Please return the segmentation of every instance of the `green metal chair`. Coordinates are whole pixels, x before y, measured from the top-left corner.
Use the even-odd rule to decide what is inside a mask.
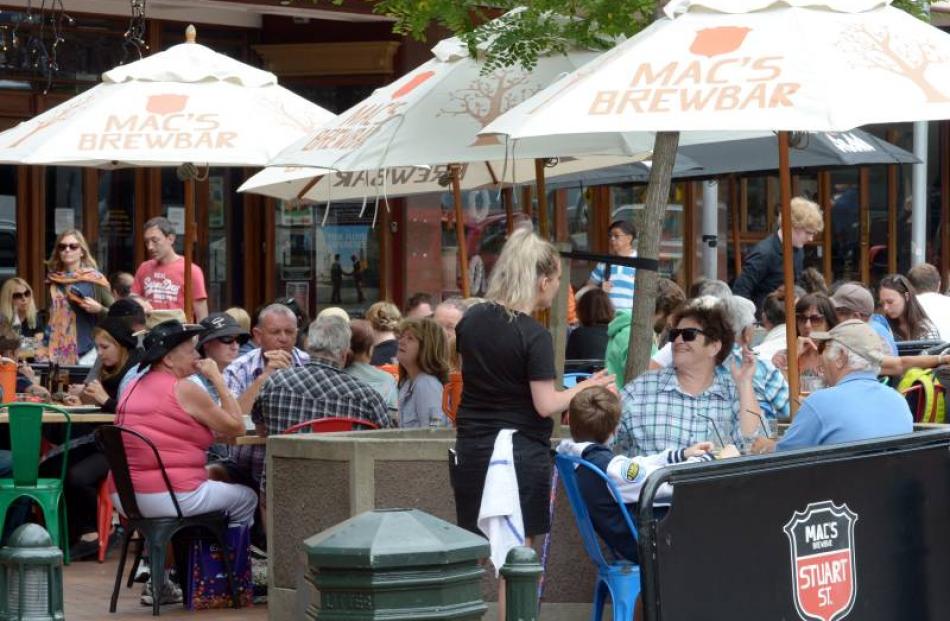
[[[9,415],[9,428],[13,467],[13,478],[0,478],[0,532],[2,532],[9,507],[20,498],[25,497],[37,503],[43,514],[47,530],[54,544],[63,550],[64,563],[69,564],[69,547],[66,508],[63,486],[67,470],[69,442],[71,438],[71,419],[68,411],[55,405],[24,402],[0,403],[0,408],[6,408]],[[41,459],[42,429],[42,418],[44,411],[54,411],[62,414],[66,420],[62,469],[59,478],[39,478],[39,467]]]

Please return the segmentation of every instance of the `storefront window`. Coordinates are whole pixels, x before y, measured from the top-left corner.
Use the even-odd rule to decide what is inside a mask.
[[[379,300],[380,257],[377,231],[373,229],[373,205],[369,204],[361,216],[362,204],[332,204],[324,222],[326,205],[296,205],[289,202],[279,202],[276,222],[276,237],[277,290],[279,297],[295,298],[302,309],[307,310],[311,316],[329,306],[341,306],[352,314],[360,315],[373,303]],[[337,262],[342,276],[339,281],[334,281],[333,275]]]
[[[135,246],[138,241],[134,222],[135,200],[135,174],[132,169],[108,171],[100,172],[98,195],[99,235],[98,246],[96,254],[100,269],[106,275],[119,271],[134,273],[137,266],[132,263]]]
[[[0,166],[0,283],[16,274],[16,219],[17,179],[16,168],[12,166]]]
[[[76,167],[49,167],[46,172],[46,251],[47,257],[52,250],[58,236],[61,232],[71,229],[83,230],[82,208],[83,202],[83,169]]]
[[[223,310],[242,299],[244,282],[242,278],[229,278],[228,274],[235,274],[240,272],[234,264],[237,254],[229,251],[229,247],[236,248],[243,237],[243,211],[240,207],[242,198],[235,193],[242,180],[242,169],[213,169],[208,179],[207,227],[208,243],[205,271],[209,308],[213,310]]]

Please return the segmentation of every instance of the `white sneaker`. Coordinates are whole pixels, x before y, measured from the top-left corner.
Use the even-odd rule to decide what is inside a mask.
[[[162,592],[159,603],[163,605],[183,603],[183,595],[180,587],[166,578],[162,588]],[[154,601],[151,582],[147,582],[144,587],[140,601],[141,605],[148,606],[152,606]]]

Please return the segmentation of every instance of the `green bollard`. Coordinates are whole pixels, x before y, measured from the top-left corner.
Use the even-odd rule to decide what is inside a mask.
[[[508,552],[505,565],[501,568],[501,573],[505,580],[506,610],[506,621],[537,621],[539,617],[538,583],[542,570],[536,551],[529,547],[515,547]]]

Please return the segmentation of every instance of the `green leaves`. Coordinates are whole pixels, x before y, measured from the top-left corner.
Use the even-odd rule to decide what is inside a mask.
[[[656,9],[656,0],[532,0],[528,2],[513,0],[497,0],[487,7],[482,0],[381,0],[374,4],[374,13],[395,17],[394,32],[425,41],[431,25],[442,26],[461,38],[473,55],[485,61],[484,72],[488,73],[501,67],[519,65],[531,70],[541,55],[566,52],[570,48],[608,50],[618,37],[634,35],[653,21]],[[893,5],[929,22],[924,0],[894,0]],[[341,4],[343,0],[330,0],[335,4]],[[503,15],[504,20],[493,21]]]
[[[396,18],[394,31],[424,41],[430,23],[443,26],[461,38],[469,48],[469,52],[485,61],[485,73],[505,66],[520,65],[528,69],[533,68],[540,55],[565,52],[570,48],[605,50],[614,45],[616,37],[633,35],[652,21],[655,5],[655,0],[535,0],[518,11],[508,12],[525,4],[508,0],[493,3],[491,8],[473,0],[382,0],[374,6],[374,12]],[[503,15],[504,19],[490,21]]]

